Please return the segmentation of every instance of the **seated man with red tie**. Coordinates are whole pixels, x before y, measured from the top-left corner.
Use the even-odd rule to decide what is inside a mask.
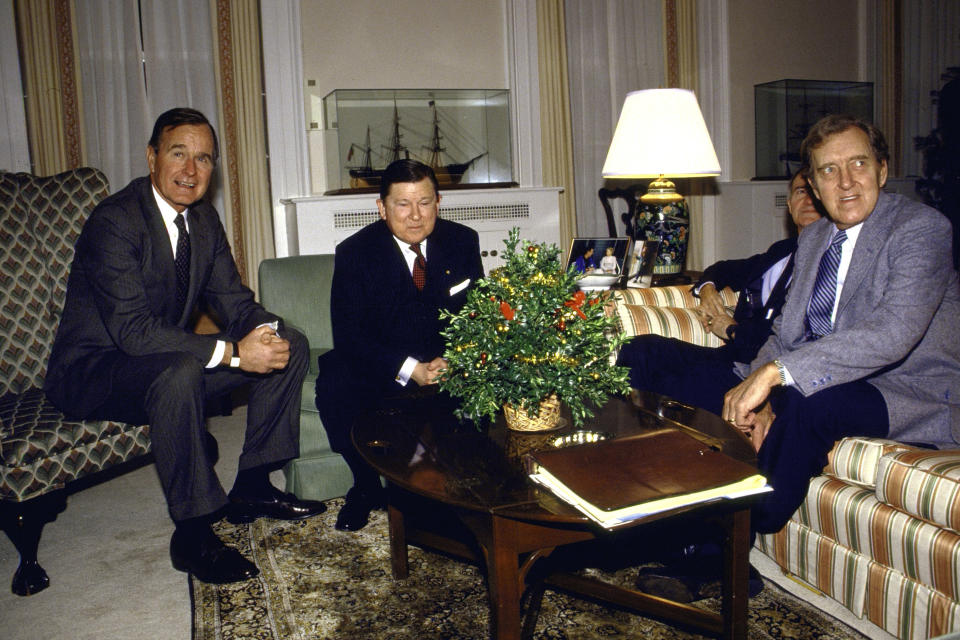
[[[380,218],[337,245],[330,304],[335,349],[320,356],[315,400],[332,449],[342,455],[353,473],[354,483],[336,520],[336,529],[354,531],[366,525],[370,511],[385,502],[379,476],[360,456],[349,438],[354,417],[362,411],[417,388],[434,384],[445,364],[440,308],[456,312],[464,304],[469,286],[483,275],[477,231],[438,217],[440,197],[438,181],[431,167],[414,160],[399,160],[390,164],[383,173],[377,205]]]

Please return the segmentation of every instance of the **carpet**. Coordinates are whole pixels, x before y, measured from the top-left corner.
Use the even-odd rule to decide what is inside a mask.
[[[356,533],[338,532],[332,527],[343,499],[334,499],[326,513],[300,523],[261,519],[249,525],[232,525],[223,520],[214,527],[219,536],[251,558],[262,571],[258,579],[230,585],[208,585],[190,578],[194,640],[298,639],[484,639],[488,637],[488,605],[485,577],[479,567],[411,546],[409,554],[410,576],[397,582],[391,576],[386,512],[375,511],[368,526]],[[534,635],[535,639],[649,638],[674,639],[703,637],[631,613],[548,590],[544,596]],[[749,603],[749,637],[761,639],[863,639],[860,634],[768,582],[762,592]],[[636,576],[636,567],[614,571],[589,570],[607,581],[629,585]],[[699,600],[698,606],[719,611],[719,599]]]

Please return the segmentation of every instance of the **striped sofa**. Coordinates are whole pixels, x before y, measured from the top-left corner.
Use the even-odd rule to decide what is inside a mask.
[[[929,638],[960,631],[960,450],[938,451],[917,448],[886,440],[863,438],[847,438],[837,443],[823,474],[812,481],[805,502],[781,532],[759,536],[755,545],[788,573],[895,636],[907,640]],[[720,340],[699,326],[694,310],[698,303],[687,287],[659,287],[616,292],[614,309],[622,329],[630,335],[655,333],[707,346],[720,346]],[[736,304],[736,295],[728,289],[722,292],[727,305]]]

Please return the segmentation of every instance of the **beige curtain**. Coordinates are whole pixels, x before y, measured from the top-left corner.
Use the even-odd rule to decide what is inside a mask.
[[[879,77],[883,78],[879,88],[879,112],[877,116],[879,128],[885,133],[891,152],[889,163],[889,176],[901,176],[900,160],[901,154],[900,149],[903,148],[901,110],[903,85],[902,76],[902,42],[901,13],[902,9],[900,0],[882,0],[880,7],[881,30],[880,37],[880,64]]]
[[[75,65],[76,55],[71,0],[16,0],[15,7],[20,41],[28,125],[28,133],[33,173],[45,176],[81,166],[83,148],[78,105],[78,84]]]
[[[664,0],[664,39],[667,86],[687,89],[696,92],[698,87],[697,48],[697,32],[695,8],[696,0]],[[708,185],[707,181],[701,179],[685,181],[678,185],[678,191],[685,196],[690,216],[690,228],[685,269],[699,271],[706,267],[703,263],[703,207],[702,200]]]
[[[562,0],[537,0],[538,53],[543,180],[544,186],[561,186],[564,190],[560,196],[560,222],[559,235],[562,249],[569,246],[571,241],[577,234],[573,164],[573,150],[565,33],[564,6]]]
[[[261,49],[259,14],[259,0],[212,0],[215,4],[217,48],[217,75],[220,92],[221,143],[224,148],[225,163],[221,168],[225,175],[225,199],[228,203],[227,229],[238,269],[245,283],[257,292],[257,271],[261,260],[274,257],[274,248],[266,154],[266,140],[262,96]]]

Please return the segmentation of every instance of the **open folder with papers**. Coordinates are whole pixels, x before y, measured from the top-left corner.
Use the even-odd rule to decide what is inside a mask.
[[[653,433],[558,449],[542,450],[528,455],[530,478],[574,506],[603,527],[609,528],[662,511],[713,500],[737,498],[772,490],[753,466],[733,458],[677,430],[664,430]]]

